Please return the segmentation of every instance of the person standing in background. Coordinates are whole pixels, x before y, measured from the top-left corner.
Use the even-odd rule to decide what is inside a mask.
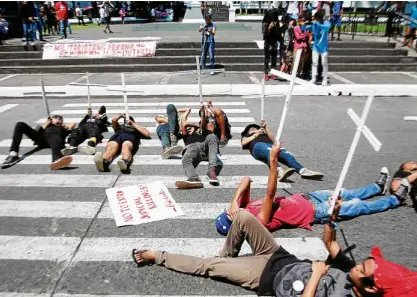
[[[66,32],[68,25],[68,7],[66,2],[64,1],[58,1],[55,5],[56,15],[57,13],[57,18],[59,22],[60,31],[61,39],[67,38],[67,30]]]
[[[201,9],[202,17],[205,18],[206,16],[207,10],[207,6],[206,2],[202,1],[201,4]]]
[[[20,17],[23,27],[23,32],[25,40],[24,45],[29,45],[29,43],[32,47],[34,45],[33,34],[31,34],[33,29],[33,23],[35,14],[34,9],[33,3],[28,1],[23,1],[22,6],[20,12]],[[29,41],[30,38],[30,43]]]
[[[75,13],[78,20],[78,24],[81,25],[81,21],[84,26],[86,26],[86,25],[83,19],[83,12],[81,7],[80,6],[80,2],[78,2],[77,5],[76,10],[75,8]]]
[[[264,69],[265,81],[269,81],[271,79],[276,80],[276,75],[269,76],[269,62],[271,59],[271,69],[276,69],[277,62],[278,48],[278,43],[282,44],[282,36],[280,31],[280,27],[278,19],[278,10],[272,9],[274,10],[268,10],[265,15],[262,22],[262,31],[264,43]]]
[[[334,29],[337,25],[338,32],[338,36],[337,41],[341,41],[340,37],[341,33],[342,24],[343,8],[343,1],[337,1],[333,3],[331,19],[331,39],[333,42],[334,38]]]
[[[199,31],[202,35],[202,49],[201,66],[203,71],[206,66],[206,57],[208,52],[210,60],[210,68],[211,70],[210,75],[214,75],[214,69],[215,59],[214,55],[215,49],[215,41],[214,37],[216,33],[216,25],[212,21],[212,17],[209,13],[205,17],[205,24],[201,25]]]
[[[110,28],[111,18],[111,13],[113,8],[114,10],[114,6],[109,2],[111,1],[104,1],[102,5],[102,9],[104,10],[103,15],[104,24],[106,25],[104,31],[104,33],[107,33],[107,30],[109,31],[108,33],[113,33]]]
[[[122,6],[119,11],[119,15],[121,19],[122,24],[126,24],[125,23],[126,10],[122,7],[124,6]]]
[[[43,23],[42,25],[43,12],[41,15],[41,7],[35,2],[33,3],[34,11],[34,18],[32,34],[33,36],[33,40],[37,40],[37,32],[39,32],[39,40],[44,42],[47,41],[43,39]]]
[[[303,79],[307,79],[307,75],[309,74],[304,72],[305,66],[306,54],[308,45],[309,37],[309,32],[307,31],[302,32],[301,27],[305,22],[305,16],[301,15],[298,20],[298,25],[294,27],[294,60],[296,55],[297,50],[302,50],[299,67],[297,71],[297,76]]]

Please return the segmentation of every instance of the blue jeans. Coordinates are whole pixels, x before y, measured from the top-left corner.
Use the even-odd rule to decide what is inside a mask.
[[[39,39],[42,40],[43,38],[43,27],[42,20],[40,19],[33,21],[33,31],[32,29],[33,40],[35,40],[37,39],[36,32],[39,31]]]
[[[252,152],[252,155],[255,159],[264,163],[269,167],[270,165],[270,151],[272,147],[272,143],[267,143],[259,142],[255,144],[255,145]],[[293,154],[292,154],[284,148],[282,148],[278,156],[278,161],[291,168],[294,168],[297,172],[301,172],[299,171],[304,168],[300,163],[298,163]]]
[[[65,38],[67,38],[67,34],[66,30],[69,24],[68,20],[61,20],[59,21],[60,27],[60,35],[64,37]]]
[[[361,215],[365,215],[382,212],[396,207],[400,204],[399,200],[394,196],[386,196],[370,201],[363,201],[380,193],[382,189],[375,183],[357,189],[347,190],[341,190],[341,196],[343,199],[342,206],[339,213],[339,217],[342,219],[350,219]],[[308,193],[307,195],[312,201],[315,207],[315,221],[319,222],[324,219],[328,218],[329,203],[328,202],[332,195],[333,191],[327,190],[319,191]]]
[[[178,113],[176,107],[172,104],[167,105],[168,124],[161,124],[157,127],[156,132],[160,140],[163,147],[164,148],[171,147],[170,134],[171,133],[175,135],[178,135],[179,129],[178,117]]]
[[[24,38],[26,39],[26,43],[27,41],[28,43],[30,38],[30,41],[34,41],[33,36],[34,27],[34,23],[30,21],[27,21],[22,23],[23,27],[23,32]]]
[[[205,47],[206,48],[203,48],[204,44],[202,44],[202,50],[201,65],[202,69],[205,69],[206,65],[206,57],[208,51],[210,62],[210,68],[214,70],[214,66],[215,62],[214,58],[215,42],[206,42]]]

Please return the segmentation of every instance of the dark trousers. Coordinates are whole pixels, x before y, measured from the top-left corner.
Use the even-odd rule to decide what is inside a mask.
[[[276,69],[277,61],[277,49],[276,45],[270,45],[269,43],[265,42],[264,43],[264,73],[267,74],[269,73],[269,63],[271,59],[271,67],[272,69]]]
[[[78,22],[78,24],[81,25],[81,21],[84,26],[85,24],[82,16],[78,17],[77,16]]]
[[[50,134],[46,138],[43,132],[37,131],[32,128],[24,122],[18,122],[16,125],[14,130],[12,144],[10,150],[18,153],[20,145],[24,134],[29,138],[34,141],[36,145],[40,148],[52,148],[52,160],[53,162],[58,159],[63,157],[61,151],[65,146],[65,140],[60,135],[54,134]]]
[[[101,141],[103,137],[99,128],[97,125],[93,125],[89,126],[85,125],[84,126],[73,129],[71,133],[68,137],[68,142],[71,146],[75,147],[81,144],[86,140],[94,137],[96,138],[96,142],[89,143],[89,145],[94,146]]]

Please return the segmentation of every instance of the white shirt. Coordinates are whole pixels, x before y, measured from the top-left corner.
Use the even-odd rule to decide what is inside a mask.
[[[77,16],[82,16],[82,9],[78,7],[75,9],[76,15]]]

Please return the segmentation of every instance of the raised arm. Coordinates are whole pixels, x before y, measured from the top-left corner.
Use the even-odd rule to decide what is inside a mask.
[[[186,118],[188,117],[192,109],[190,108],[180,108],[182,109],[178,109],[178,113],[179,112],[183,114],[180,116],[184,116]]]
[[[332,259],[336,258],[341,249],[340,245],[336,240],[336,236],[335,223],[334,223],[337,219],[342,203],[342,199],[339,197],[336,203],[333,213],[329,219],[329,222],[325,224],[324,228],[323,239],[324,242],[331,258]]]
[[[250,188],[251,180],[248,176],[243,178],[243,179],[236,190],[234,196],[232,200],[229,208],[227,212],[229,216],[232,220],[234,219],[240,207],[240,205],[246,205],[250,200]],[[238,201],[240,197],[240,203],[239,205]]]
[[[120,114],[112,118],[112,125],[113,129],[116,129],[120,126],[118,122],[120,119],[124,117],[124,115],[122,114]]]
[[[264,196],[262,207],[260,212],[259,217],[264,224],[268,224],[271,219],[272,207],[276,192],[277,188],[277,169],[278,157],[280,150],[279,144],[273,146],[270,152],[270,167],[268,181],[267,192],[265,198]]]
[[[132,121],[129,121],[129,125],[130,125],[140,132],[144,137],[149,137],[150,135],[149,131],[144,127],[140,126],[136,123]]]

